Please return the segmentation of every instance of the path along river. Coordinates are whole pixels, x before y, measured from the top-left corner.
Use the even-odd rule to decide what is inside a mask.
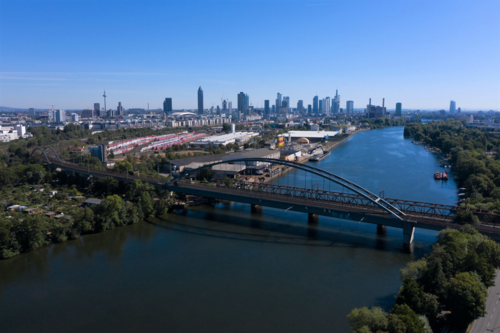
[[[122,228],[43,248],[0,262],[0,332],[237,332],[349,332],[346,316],[353,307],[377,305],[389,310],[399,287],[398,272],[407,262],[430,252],[429,246],[435,242],[435,232],[417,229],[415,233],[415,249],[413,255],[402,252],[402,230],[387,228],[385,235],[377,234],[375,225],[352,222],[320,217],[318,226],[308,226],[306,214],[264,208],[261,213],[251,214],[249,205],[233,203],[210,207],[202,206],[178,215],[168,215],[163,219]],[[403,137],[403,126],[362,132],[355,135],[333,150],[331,156],[315,165],[346,178],[376,193],[383,189],[387,197],[451,204],[456,202],[456,185],[453,180],[438,182],[433,180],[433,172],[440,169],[436,157]]]

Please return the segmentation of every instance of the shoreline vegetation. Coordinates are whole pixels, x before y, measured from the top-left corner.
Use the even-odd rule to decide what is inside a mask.
[[[451,167],[452,173],[456,176],[459,187],[465,188],[466,199],[460,205],[465,207],[493,211],[500,211],[500,155],[496,153],[500,151],[500,137],[488,131],[472,128],[467,128],[465,122],[450,119],[446,121],[430,122],[426,124],[414,123],[405,125],[404,136],[426,144],[434,148],[441,153]],[[477,219],[471,212],[462,212],[456,216],[457,222],[477,223]]]
[[[419,260],[411,262],[400,271],[400,280],[404,283],[395,297],[395,304],[388,314],[378,307],[354,309],[347,317],[353,333],[397,333],[426,333],[439,332],[447,325],[464,332],[474,320],[485,315],[485,302],[488,292],[488,287],[492,286],[497,270],[500,266],[500,245],[486,236],[480,234],[469,224],[478,224],[478,218],[469,210],[457,214],[454,221],[462,223],[470,223],[459,229],[445,229],[437,234],[437,242],[432,247],[432,253]],[[469,208],[492,210],[500,210],[500,160],[496,153],[500,148],[500,140],[487,132],[466,127],[464,121],[448,120],[446,122],[414,123],[405,125],[404,136],[429,145],[452,165],[452,170],[457,176],[459,185],[465,187],[468,198],[462,204]]]
[[[454,328],[463,330],[476,319],[485,315],[486,299],[489,287],[493,285],[496,271],[500,265],[500,245],[486,236],[480,234],[468,224],[459,229],[445,229],[437,234],[437,243],[432,245],[432,253],[419,260],[408,263],[406,267],[400,270],[400,279],[403,283],[395,297],[395,304],[388,314],[379,307],[353,309],[347,318],[352,328],[352,333],[401,333],[424,333],[441,332],[445,325],[450,324]]]

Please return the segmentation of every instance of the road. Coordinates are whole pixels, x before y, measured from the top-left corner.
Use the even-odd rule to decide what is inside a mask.
[[[473,325],[473,327],[470,333],[500,332],[500,271],[498,271],[495,280],[495,286],[489,288],[488,296],[486,302],[486,310],[487,314],[476,321]]]

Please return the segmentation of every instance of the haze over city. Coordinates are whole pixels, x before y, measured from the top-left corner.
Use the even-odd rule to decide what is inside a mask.
[[[310,105],[314,95],[334,97],[336,88],[345,100],[353,100],[355,108],[365,107],[369,98],[379,104],[384,97],[388,108],[394,108],[395,102],[402,102],[405,109],[448,109],[450,100],[455,100],[462,109],[498,110],[500,106],[500,24],[497,17],[500,10],[500,1],[321,1],[314,3],[303,1],[223,1],[217,2],[195,1],[142,2],[90,1],[1,1],[0,21],[0,105],[5,107],[46,109],[53,104],[59,109],[82,109],[102,100],[102,92],[106,89],[109,105],[115,106],[120,101],[126,108],[141,107],[161,108],[165,97],[172,97],[174,109],[196,109],[196,90],[202,85],[206,108],[219,105],[224,93],[234,104],[240,91],[248,92],[252,106],[263,107],[265,99],[273,101],[278,91],[290,97],[290,105],[296,105],[299,99]]]

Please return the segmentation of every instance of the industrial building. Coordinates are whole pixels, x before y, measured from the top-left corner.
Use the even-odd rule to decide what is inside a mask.
[[[284,142],[285,141],[289,141],[293,142],[298,140],[299,139],[303,138],[308,139],[308,142],[315,142],[335,136],[340,132],[338,131],[290,131],[280,136],[283,137]]]
[[[226,145],[230,143],[236,143],[240,145],[245,143],[250,140],[254,137],[258,136],[260,134],[253,132],[237,132],[233,133],[225,134],[220,135],[205,137],[201,139],[191,142],[191,145],[195,145],[204,146],[208,147],[210,144],[214,145]]]

